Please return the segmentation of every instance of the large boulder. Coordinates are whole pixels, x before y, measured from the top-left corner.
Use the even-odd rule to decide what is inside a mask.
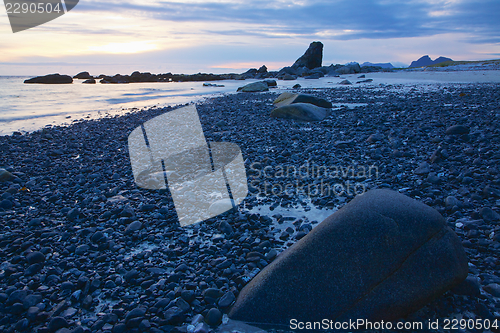
[[[283,106],[277,108],[272,111],[270,116],[272,117],[311,122],[309,121],[321,121],[329,114],[329,110],[327,108],[319,107],[315,105],[307,103],[295,103]]]
[[[309,69],[313,69],[322,66],[323,50],[323,44],[320,42],[312,42],[309,47],[303,55],[298,59],[296,61],[292,66],[293,68],[306,67]]]
[[[324,99],[316,97],[311,95],[301,94],[293,94],[288,92],[284,92],[272,103],[277,107],[279,107],[296,103],[307,103],[315,105],[324,108],[331,108],[333,107],[332,103]]]
[[[266,82],[260,81],[256,82],[254,82],[238,88],[237,91],[242,92],[258,92],[269,91],[269,86]]]
[[[341,209],[330,216],[294,245],[280,255],[245,286],[229,314],[230,318],[243,321],[288,325],[292,318],[298,321],[321,321],[324,317],[337,322],[361,318],[372,321],[389,321],[401,319],[457,285],[467,277],[468,269],[467,258],[458,236],[445,225],[443,217],[434,209],[406,196],[390,190],[374,190],[358,196]]]
[[[43,76],[36,77],[29,79],[25,80],[24,83],[30,83],[49,84],[68,84],[73,82],[73,80],[71,76],[65,75],[61,75],[57,73],[55,74],[51,74]]]

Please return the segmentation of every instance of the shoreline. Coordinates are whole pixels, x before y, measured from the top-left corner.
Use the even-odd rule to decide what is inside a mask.
[[[500,250],[498,222],[500,218],[499,130],[496,125],[500,115],[497,104],[490,102],[500,100],[499,83],[477,83],[459,84],[442,82],[437,84],[408,86],[395,84],[348,87],[303,88],[299,91],[327,99],[338,106],[322,122],[302,123],[268,117],[278,92],[234,94],[210,98],[197,105],[206,140],[234,142],[242,149],[249,184],[256,181],[245,201],[246,209],[227,213],[184,229],[178,226],[169,191],[150,191],[136,188],[128,161],[127,134],[148,120],[174,108],[170,107],[143,110],[100,120],[85,120],[66,127],[52,127],[21,135],[0,136],[0,144],[4,152],[0,157],[0,167],[6,168],[18,178],[12,182],[0,182],[0,194],[13,206],[0,212],[2,219],[0,244],[3,255],[1,289],[8,292],[6,300],[15,292],[26,290],[22,302],[31,294],[37,300],[34,319],[27,320],[27,309],[14,313],[4,308],[0,314],[3,331],[27,324],[30,329],[45,328],[55,316],[64,318],[67,326],[92,331],[147,326],[164,331],[176,327],[185,331],[197,313],[207,317],[209,308],[218,307],[205,293],[208,288],[216,289],[218,295],[237,294],[248,279],[320,222],[267,212],[262,215],[250,210],[256,207],[303,207],[337,209],[353,198],[353,194],[311,196],[310,204],[303,196],[267,193],[261,198],[256,197],[265,181],[274,185],[297,181],[302,185],[317,179],[267,178],[249,167],[256,162],[254,169],[292,165],[299,169],[306,161],[325,166],[377,166],[377,177],[348,177],[340,181],[357,181],[368,189],[391,188],[437,209],[444,217],[448,226],[458,234],[469,257],[469,277],[478,281],[465,290],[449,292],[408,317],[406,321],[423,321],[457,317],[468,312],[481,319],[500,318],[497,297],[487,292],[487,285],[500,283],[497,267]],[[445,135],[446,128],[457,124],[470,127],[467,138]],[[188,306],[177,321],[166,318],[165,310],[186,302]],[[43,262],[34,268],[25,257],[29,250],[43,253]],[[262,261],[247,260],[249,251],[261,252]],[[430,165],[427,173],[414,172],[423,161]],[[440,157],[431,164],[429,158],[437,152]],[[21,301],[16,299],[7,304],[11,307]],[[131,224],[140,227],[130,232]]]
[[[59,125],[63,123],[71,123],[76,119],[80,120],[87,116],[91,119],[110,115],[121,114],[132,109],[143,109],[155,105],[159,107],[172,106],[186,103],[195,102],[221,94],[235,94],[238,87],[258,80],[253,79],[241,81],[213,81],[222,83],[225,87],[203,87],[203,82],[167,83],[162,84],[156,83],[144,83],[133,85],[116,85],[94,86],[71,84],[71,88],[58,86],[50,89],[55,89],[57,98],[63,99],[67,91],[73,94],[84,94],[85,98],[91,100],[80,100],[74,105],[67,101],[62,104],[53,104],[53,100],[39,101],[36,106],[42,111],[19,112],[17,105],[18,101],[12,99],[10,108],[14,108],[16,113],[20,112],[19,119],[11,121],[5,120],[1,121],[2,129],[0,135],[7,135],[17,131],[25,132],[42,129],[45,125]],[[358,80],[358,74],[343,75],[339,77],[324,77],[319,79],[309,80],[301,78],[296,80],[290,81],[279,80],[277,91],[281,92],[289,90],[296,84],[300,84],[303,89],[343,88],[338,83],[345,79],[349,80],[354,84],[349,87],[356,88],[361,86],[376,87],[383,90],[385,85],[435,85],[451,83],[500,82],[500,71],[462,71],[458,72],[408,71],[409,72],[377,73],[370,73],[365,76],[374,80],[370,83],[355,84]],[[40,84],[34,88],[30,84],[28,91],[23,92],[13,91],[12,94],[23,94],[23,100],[28,100],[36,98],[35,94],[45,86]],[[44,111],[55,114],[49,117],[44,115]],[[114,94],[112,102],[107,94]],[[100,99],[99,105],[91,99]],[[149,102],[140,98],[150,98]],[[7,110],[10,102],[7,98]],[[8,112],[5,116],[12,117]],[[25,107],[33,108],[29,104]],[[37,112],[33,117],[29,115]],[[156,91],[156,95],[150,93]]]

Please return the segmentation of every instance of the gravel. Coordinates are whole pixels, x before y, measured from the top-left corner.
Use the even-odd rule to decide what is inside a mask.
[[[154,108],[97,120],[80,120],[67,127],[48,127],[34,132],[0,137],[0,331],[54,332],[59,329],[74,332],[176,332],[191,329],[206,332],[225,320],[223,316],[246,283],[285,249],[309,232],[319,222],[312,216],[301,217],[271,213],[275,209],[300,207],[306,211],[312,207],[332,210],[342,206],[358,193],[375,188],[391,188],[417,199],[438,210],[461,239],[469,258],[469,278],[461,288],[449,292],[408,317],[407,321],[424,321],[448,318],[500,319],[499,274],[500,196],[500,129],[499,84],[437,84],[433,85],[379,85],[300,90],[338,105],[324,121],[311,123],[269,118],[276,92],[235,94],[208,99],[197,107],[207,141],[226,141],[238,144],[242,151],[251,191],[239,209],[184,228],[179,226],[169,190],[152,191],[136,188],[128,158],[127,135],[144,122],[173,108]],[[340,171],[333,177],[321,177],[316,174],[278,174],[284,166],[297,169],[307,164]],[[337,187],[345,192],[316,193],[307,185]],[[258,215],[252,209],[261,206],[269,207],[270,215]],[[278,190],[290,183],[299,194]]]

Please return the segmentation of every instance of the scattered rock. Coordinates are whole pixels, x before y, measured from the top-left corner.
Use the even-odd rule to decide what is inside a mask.
[[[348,80],[346,79],[342,81],[337,84],[346,85],[352,85],[352,83]]]
[[[89,79],[88,79],[82,82],[84,84],[96,84],[96,80],[93,78]]]
[[[430,165],[426,162],[421,162],[418,167],[414,170],[414,173],[418,175],[425,175],[429,173],[430,173]]]
[[[305,103],[293,103],[295,104],[286,105],[275,109],[271,112],[270,116],[272,117],[311,122],[309,121],[320,121],[324,119],[329,113],[328,109]]]
[[[242,92],[258,92],[269,91],[269,87],[267,83],[260,81],[261,82],[256,82],[248,84],[242,87],[239,87],[237,91]]]
[[[10,180],[13,176],[10,172],[2,168],[0,168],[0,182],[5,182]]]
[[[205,318],[205,322],[210,326],[213,327],[217,326],[222,322],[222,318],[223,316],[221,312],[217,308],[213,308],[209,310]]]
[[[332,103],[324,99],[309,95],[303,94],[293,94],[286,92],[280,95],[273,103],[276,107],[280,107],[291,104],[296,103],[307,103],[315,105],[319,107],[326,108],[331,108],[333,107]]]
[[[301,85],[300,84],[296,84],[291,88],[296,89],[300,89],[301,87]]]
[[[74,76],[72,77],[75,79],[83,79],[85,80],[94,79],[93,76],[90,75],[89,72],[83,71],[85,72],[81,72]]]
[[[470,130],[468,127],[461,125],[455,125],[446,129],[446,135],[461,135],[468,134]]]
[[[125,231],[126,234],[134,232],[140,230],[142,227],[142,223],[139,221],[134,221],[128,225]]]

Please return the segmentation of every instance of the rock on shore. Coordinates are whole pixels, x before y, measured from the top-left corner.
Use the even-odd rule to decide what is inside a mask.
[[[73,82],[73,80],[71,76],[65,75],[61,75],[57,73],[55,74],[51,74],[43,76],[40,76],[25,80],[24,83],[29,83],[48,84],[69,84]]]
[[[357,197],[340,210],[329,217],[257,275],[241,292],[230,314],[231,318],[247,322],[257,322],[281,325],[287,325],[291,317],[300,321],[320,321],[324,318],[339,321],[362,318],[373,321],[382,320],[395,320],[405,316],[457,285],[467,277],[468,268],[466,255],[457,235],[446,226],[442,217],[436,210],[396,192],[385,190],[374,190]]]

